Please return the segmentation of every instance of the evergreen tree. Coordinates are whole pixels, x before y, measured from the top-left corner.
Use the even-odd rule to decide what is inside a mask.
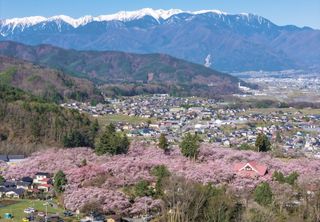
[[[199,153],[199,151],[200,143],[199,138],[197,134],[192,135],[191,133],[187,133],[182,140],[181,144],[180,142],[181,153],[186,157],[187,157],[191,158],[196,159]]]
[[[268,138],[265,134],[261,133],[260,133],[257,138],[255,143],[256,149],[257,147],[258,152],[266,152],[270,150],[271,144]]]
[[[111,124],[106,127],[106,129],[100,137],[99,137],[95,147],[95,150],[98,155],[106,154],[107,153],[113,155],[127,153],[130,143],[128,137],[119,132],[116,132],[115,125]]]
[[[269,184],[266,182],[264,182],[259,185],[258,185],[254,191],[254,200],[258,203],[263,206],[266,206],[272,203],[272,200],[273,196],[272,191]]]
[[[130,143],[128,138],[126,134],[125,134],[120,138],[120,142],[118,151],[116,151],[120,154],[129,152],[128,151],[128,150]]]
[[[160,148],[166,152],[169,150],[169,144],[167,139],[165,135],[166,134],[161,134],[159,138],[159,142],[158,144],[159,148]]]
[[[92,124],[91,126],[91,130],[94,132],[97,132],[99,129],[99,124],[97,119],[95,119]]]
[[[91,144],[88,137],[82,133],[76,130],[74,131],[73,131],[68,135],[65,136],[63,140],[63,143],[64,147],[90,147],[91,145]]]
[[[60,170],[55,174],[54,179],[54,188],[57,193],[62,193],[64,190],[65,185],[67,184],[67,180],[66,176],[63,171]]]
[[[100,127],[97,119],[95,119],[92,123],[90,127],[90,136],[92,141],[94,141],[95,138],[98,132]]]

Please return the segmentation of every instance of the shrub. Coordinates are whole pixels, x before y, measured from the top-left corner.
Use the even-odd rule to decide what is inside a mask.
[[[264,182],[259,185],[258,185],[254,191],[254,200],[258,203],[263,206],[270,205],[272,202],[272,197],[273,195],[270,186],[267,182]]]

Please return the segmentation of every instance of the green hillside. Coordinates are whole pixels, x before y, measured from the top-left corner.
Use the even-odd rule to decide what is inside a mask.
[[[8,84],[21,89],[34,95],[40,96],[54,102],[60,102],[71,99],[81,101],[101,101],[102,97],[99,92],[91,81],[84,79],[69,76],[60,71],[39,66],[23,60],[19,60],[12,58],[0,56],[0,83],[4,84]]]
[[[94,143],[93,142],[97,128],[96,129],[95,123],[90,120],[87,115],[79,113],[78,111],[65,109],[53,103],[50,103],[43,99],[29,94],[19,89],[14,88],[10,86],[0,84],[0,153],[28,153],[47,146],[62,146],[66,137],[76,132],[83,138],[85,139],[84,145],[89,146]]]
[[[145,84],[148,89],[149,84],[155,84],[161,86],[162,90],[172,92],[172,88],[177,88],[188,94],[202,95],[204,93],[209,94],[205,96],[223,95],[238,92],[237,84],[240,80],[236,77],[207,68],[202,65],[196,64],[162,54],[137,54],[121,52],[107,51],[102,52],[96,51],[80,51],[60,48],[49,45],[30,46],[12,42],[0,42],[0,55],[23,59],[41,65],[45,65],[52,68],[58,69],[77,77],[87,78],[99,84]]]

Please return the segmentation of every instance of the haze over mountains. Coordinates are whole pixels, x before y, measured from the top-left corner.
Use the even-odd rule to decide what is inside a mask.
[[[309,70],[320,70],[320,30],[315,30],[307,27],[301,28],[292,25],[284,26],[279,26],[260,16],[251,14],[242,14],[234,15],[214,10],[191,12],[176,10],[163,10],[143,9],[135,12],[121,12],[111,15],[105,15],[96,17],[86,16],[78,19],[74,19],[67,16],[56,16],[48,18],[38,16],[25,18],[0,20],[0,40],[11,40],[34,45],[46,43],[66,48],[82,50],[111,50],[140,53],[164,53],[203,65],[209,54],[212,59],[208,64],[215,69],[225,71],[272,70],[298,69]]]

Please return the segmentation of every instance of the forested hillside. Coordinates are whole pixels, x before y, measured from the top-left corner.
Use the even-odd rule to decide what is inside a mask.
[[[90,120],[87,115],[81,114],[78,111],[65,109],[53,103],[50,103],[40,97],[36,97],[25,92],[7,85],[0,85],[0,151],[3,153],[23,153],[28,154],[31,152],[46,146],[62,146],[68,138],[72,137],[77,141],[74,145],[84,145],[89,146],[93,144],[94,138],[98,128],[97,123]]]
[[[66,100],[89,101],[101,101],[102,97],[92,82],[88,80],[70,76],[61,71],[51,69],[33,64],[24,60],[18,60],[13,58],[0,56],[0,83],[4,84],[8,84],[26,91],[38,96],[44,97],[46,99],[53,102],[61,102]]]
[[[177,91],[183,95],[211,96],[231,94],[239,92],[238,85],[239,80],[244,85],[248,85],[241,80],[228,74],[219,72],[201,65],[196,64],[179,59],[163,54],[138,54],[110,51],[79,51],[60,48],[49,45],[30,46],[14,42],[0,42],[0,54],[6,56],[18,59],[22,59],[40,65],[44,65],[56,69],[63,70],[64,72],[77,77],[86,78],[100,84],[121,84],[120,88],[125,84],[143,84],[145,91],[151,91],[150,84],[154,84],[161,88],[158,92],[164,91],[172,94]]]

